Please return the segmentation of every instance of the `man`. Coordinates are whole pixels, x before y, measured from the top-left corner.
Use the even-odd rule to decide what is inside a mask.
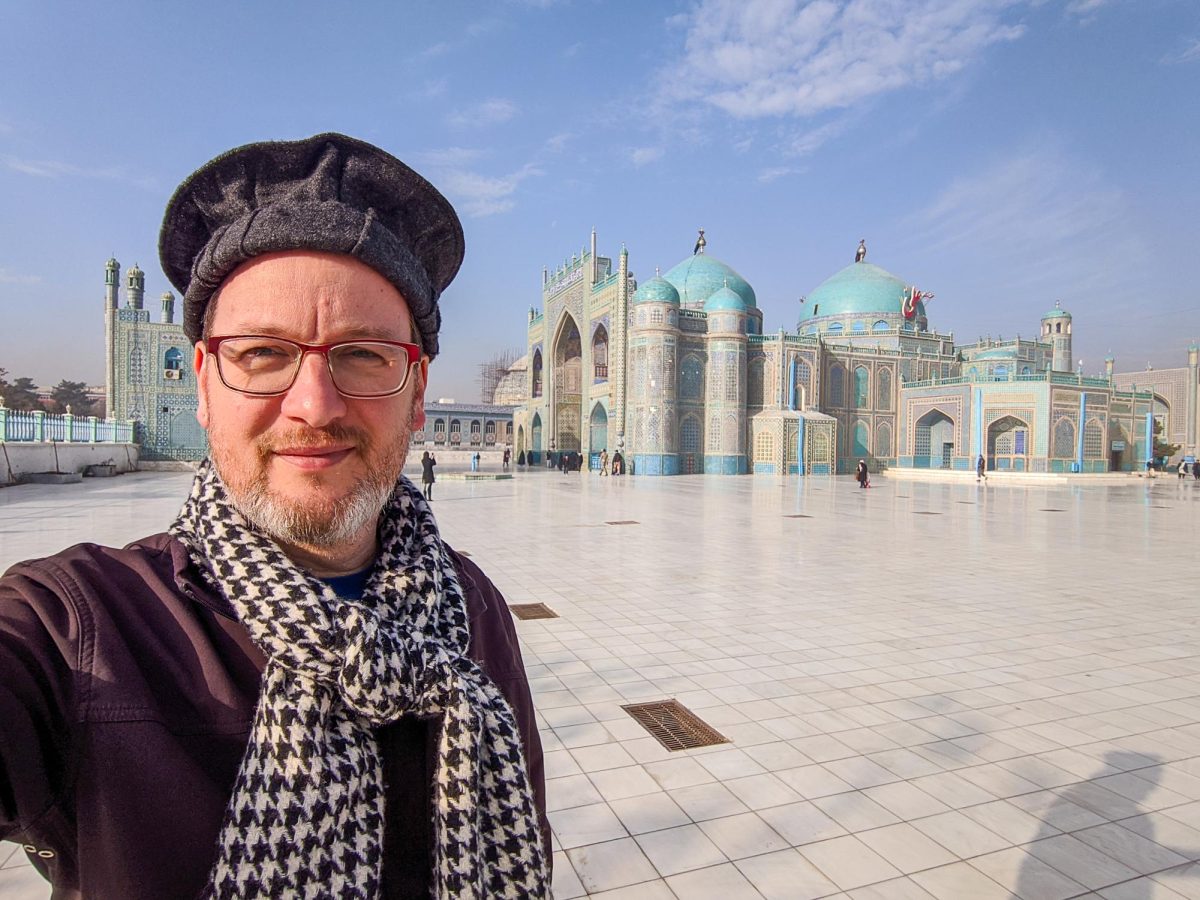
[[[541,749],[515,631],[504,600],[480,570],[442,543],[428,503],[401,474],[411,431],[421,428],[428,363],[438,353],[439,297],[462,263],[463,231],[450,204],[416,172],[377,148],[339,134],[299,141],[250,145],[218,157],[183,182],[168,206],[159,245],[165,272],[184,294],[185,328],[194,343],[200,419],[212,450],[172,528],[121,550],[86,544],[13,568],[0,582],[0,838],[16,841],[55,886],[55,898],[318,897],[548,897],[549,855]]]

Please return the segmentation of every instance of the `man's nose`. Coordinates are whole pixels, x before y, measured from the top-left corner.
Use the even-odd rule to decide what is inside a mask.
[[[327,361],[320,353],[310,352],[303,355],[295,380],[283,399],[281,410],[288,417],[302,421],[313,427],[323,427],[346,414],[345,400],[334,385]]]

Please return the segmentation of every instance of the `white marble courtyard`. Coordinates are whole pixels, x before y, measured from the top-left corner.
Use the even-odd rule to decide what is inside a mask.
[[[1200,484],[1167,478],[1124,485],[1060,483],[1041,487],[877,480],[868,492],[847,478],[605,478],[538,471],[508,481],[436,484],[435,507],[447,539],[474,557],[513,603],[547,603],[561,618],[518,623],[545,741],[556,850],[556,898],[848,898],[869,900],[1103,897],[1112,900],[1200,898],[1200,619],[1196,585]],[[24,486],[0,490],[0,567],[83,539],[119,543],[165,527],[190,483],[187,475],[140,474],[64,487]],[[669,754],[621,709],[621,704],[668,698],[681,700],[729,739],[726,745]],[[12,844],[0,844],[0,897],[26,900],[50,894]]]

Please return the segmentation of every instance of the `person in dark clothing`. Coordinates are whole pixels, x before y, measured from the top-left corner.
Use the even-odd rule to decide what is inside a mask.
[[[423,494],[426,500],[432,500],[432,487],[436,480],[434,468],[437,465],[436,458],[429,453],[429,451],[425,451],[421,457]]]
[[[976,469],[977,481],[981,479],[986,479],[986,462],[984,457],[981,453],[977,459]]]
[[[869,488],[869,473],[867,465],[864,460],[859,459],[855,477],[861,489]]]
[[[613,476],[619,476],[624,474],[624,460],[621,452],[618,450],[614,452],[611,463],[611,471]]]
[[[461,265],[464,243],[458,214],[431,184],[384,150],[343,135],[323,134],[305,140],[254,144],[220,155],[188,178],[169,202],[159,242],[163,268],[184,298],[184,331],[193,343],[199,419],[211,449],[170,529],[119,549],[87,543],[14,567],[0,579],[0,840],[18,843],[61,900],[314,897],[550,897],[551,857],[541,745],[515,627],[505,600],[482,572],[445,543],[426,497],[402,474],[412,433],[423,429],[428,366],[439,350],[439,298]]]

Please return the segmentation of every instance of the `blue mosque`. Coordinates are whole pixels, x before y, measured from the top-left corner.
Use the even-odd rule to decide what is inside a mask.
[[[525,394],[514,418],[515,447],[536,463],[549,451],[576,451],[592,457],[619,450],[635,474],[830,474],[851,472],[861,458],[874,470],[892,467],[972,470],[982,455],[989,470],[1042,473],[1131,471],[1141,469],[1152,450],[1156,394],[1134,384],[1118,390],[1110,356],[1103,376],[1087,377],[1072,370],[1073,316],[1057,304],[1040,318],[1036,337],[961,343],[931,322],[926,303],[933,296],[868,260],[865,242],[860,242],[852,262],[809,290],[796,327],[765,334],[754,288],[736,269],[709,253],[703,230],[690,256],[639,284],[631,272],[626,248],[614,259],[598,255],[594,231],[590,245],[553,270],[543,270],[541,307],[529,309]]]

